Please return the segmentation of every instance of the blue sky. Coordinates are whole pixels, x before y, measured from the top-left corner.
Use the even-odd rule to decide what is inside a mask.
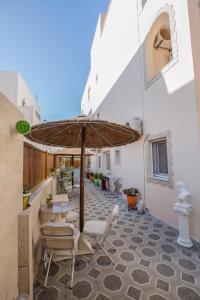
[[[107,10],[109,0],[0,0],[0,18],[1,22],[0,31],[1,40],[0,53],[0,70],[6,70],[19,71],[27,82],[33,94],[37,94],[42,114],[42,119],[51,120],[64,119],[80,113],[80,102],[82,94],[86,81],[90,64],[90,49],[98,18],[99,13]]]

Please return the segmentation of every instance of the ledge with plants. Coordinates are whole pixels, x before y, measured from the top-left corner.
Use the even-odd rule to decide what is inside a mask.
[[[50,209],[53,205],[53,193],[48,193],[46,201],[48,209],[49,207]]]
[[[24,183],[23,186],[23,210],[24,210],[30,207],[30,203],[29,202],[31,194],[30,187],[31,186],[27,183]]]

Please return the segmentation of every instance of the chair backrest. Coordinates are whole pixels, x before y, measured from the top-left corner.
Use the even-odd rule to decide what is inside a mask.
[[[115,205],[112,211],[109,216],[108,216],[106,221],[107,223],[106,229],[106,233],[109,233],[110,229],[111,231],[112,226],[116,221],[117,216],[119,212],[119,205],[117,205],[119,204]]]
[[[46,223],[41,226],[40,230],[45,243],[46,247],[50,249],[63,250],[73,250],[75,247],[75,228],[73,224],[69,223]]]
[[[122,186],[122,178],[120,177],[115,177],[113,178],[114,188],[114,193],[117,193],[115,194],[119,195],[123,192],[121,192]]]
[[[72,187],[72,181],[70,180],[71,181],[67,180],[65,181],[64,182],[64,186],[65,188],[70,187]]]
[[[74,171],[74,184],[80,184],[80,169],[79,168],[75,168]]]

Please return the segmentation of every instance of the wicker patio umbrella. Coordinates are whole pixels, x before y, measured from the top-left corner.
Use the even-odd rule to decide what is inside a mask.
[[[79,148],[63,148],[62,150],[58,150],[52,154],[57,155],[73,156],[81,156],[81,149]],[[92,156],[96,154],[94,152],[89,150],[88,148],[85,152],[85,156]]]
[[[30,133],[26,137],[31,140],[38,143],[47,145],[56,146],[76,148],[79,147],[81,148],[81,155],[80,178],[80,231],[83,232],[84,220],[84,184],[85,162],[85,148],[100,148],[109,147],[120,146],[135,142],[139,139],[140,135],[138,132],[126,126],[102,120],[89,117],[83,115],[68,120],[49,122],[33,126]]]

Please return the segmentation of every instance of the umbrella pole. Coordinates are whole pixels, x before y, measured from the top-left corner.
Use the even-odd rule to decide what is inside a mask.
[[[72,186],[74,189],[74,156],[72,155],[71,159],[71,163],[73,168],[72,175]]]
[[[85,145],[86,127],[84,126],[82,127],[81,138],[81,158],[80,175],[80,232],[83,232],[84,222],[84,186],[85,168]]]

